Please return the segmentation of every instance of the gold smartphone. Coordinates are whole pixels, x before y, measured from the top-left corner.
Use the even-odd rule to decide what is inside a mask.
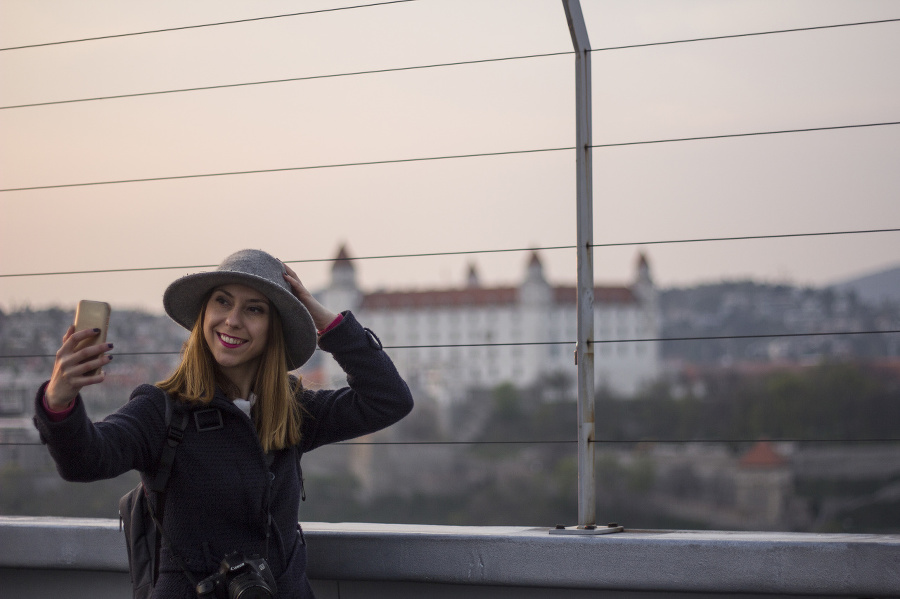
[[[77,345],[74,351],[78,351],[88,346],[106,343],[108,329],[111,311],[111,307],[109,303],[89,300],[81,300],[78,304],[76,311],[74,324],[76,332],[87,329],[99,329],[100,331],[96,336],[88,338]],[[99,369],[85,374],[85,376],[91,376],[98,373]]]

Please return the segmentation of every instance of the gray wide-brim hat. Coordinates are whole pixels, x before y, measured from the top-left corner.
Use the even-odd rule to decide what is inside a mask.
[[[286,349],[287,364],[289,371],[298,368],[309,360],[316,348],[317,332],[313,320],[306,307],[292,294],[289,283],[283,278],[284,268],[281,261],[261,250],[245,249],[226,257],[216,270],[187,275],[171,283],[164,293],[163,302],[166,313],[176,322],[188,330],[192,329],[203,308],[202,302],[207,293],[219,286],[236,283],[246,285],[262,293],[278,311],[281,319]]]

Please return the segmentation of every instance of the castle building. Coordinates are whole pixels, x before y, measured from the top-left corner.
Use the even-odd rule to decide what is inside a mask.
[[[508,382],[520,387],[530,385],[545,377],[571,382],[573,396],[576,377],[575,355],[577,287],[552,285],[546,280],[538,253],[532,252],[519,286],[483,287],[474,266],[470,266],[465,286],[440,290],[364,292],[357,287],[355,266],[344,246],[333,265],[330,284],[316,295],[324,305],[340,309],[350,308],[366,326],[375,331],[407,382],[434,395],[439,400],[451,401],[471,388],[488,388]],[[630,395],[659,375],[659,341],[607,342],[623,339],[658,339],[660,322],[657,294],[645,255],[639,255],[635,277],[630,285],[595,287],[594,296],[596,385],[622,395]],[[319,363],[324,384],[342,384],[344,375],[331,359]]]

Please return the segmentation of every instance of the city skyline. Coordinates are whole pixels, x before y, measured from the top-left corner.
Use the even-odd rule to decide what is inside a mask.
[[[160,3],[152,12],[101,0],[76,7],[63,2],[9,2],[0,7],[0,106],[307,77],[317,79],[0,110],[0,189],[284,168],[283,172],[1,192],[0,275],[210,265],[241,247],[261,247],[294,264],[312,290],[325,285],[335,251],[345,242],[356,257],[574,246],[574,153],[562,149],[574,144],[574,60],[562,5],[557,0],[470,2],[428,0],[19,50],[17,46],[294,13],[297,4],[245,2]],[[889,65],[900,50],[900,23],[892,22],[622,49],[626,46],[900,18],[894,2],[620,2],[587,0],[582,3],[592,44],[594,123],[594,149],[594,240],[596,245],[897,228],[900,218],[900,174],[894,166],[900,126],[890,125],[624,146],[613,144],[896,122],[900,75]],[[661,288],[738,278],[819,286],[898,265],[896,232],[597,248],[594,255],[596,283],[628,281],[638,251],[646,251]],[[159,312],[164,286],[192,269],[0,278],[0,307],[72,305],[84,296]],[[460,286],[472,261],[487,285],[504,285],[519,278],[528,253],[505,252],[367,260],[359,275],[362,288],[410,289]],[[541,252],[549,281],[570,283],[575,277],[575,250],[555,249]],[[529,153],[332,168],[304,167],[521,151]],[[559,55],[348,76],[330,75],[554,53]],[[341,3],[305,2],[302,10],[328,10]]]

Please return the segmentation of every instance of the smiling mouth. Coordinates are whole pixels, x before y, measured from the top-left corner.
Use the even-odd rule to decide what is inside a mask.
[[[246,343],[246,340],[241,339],[229,336],[221,333],[217,333],[218,337],[224,346],[228,348],[236,348]]]

